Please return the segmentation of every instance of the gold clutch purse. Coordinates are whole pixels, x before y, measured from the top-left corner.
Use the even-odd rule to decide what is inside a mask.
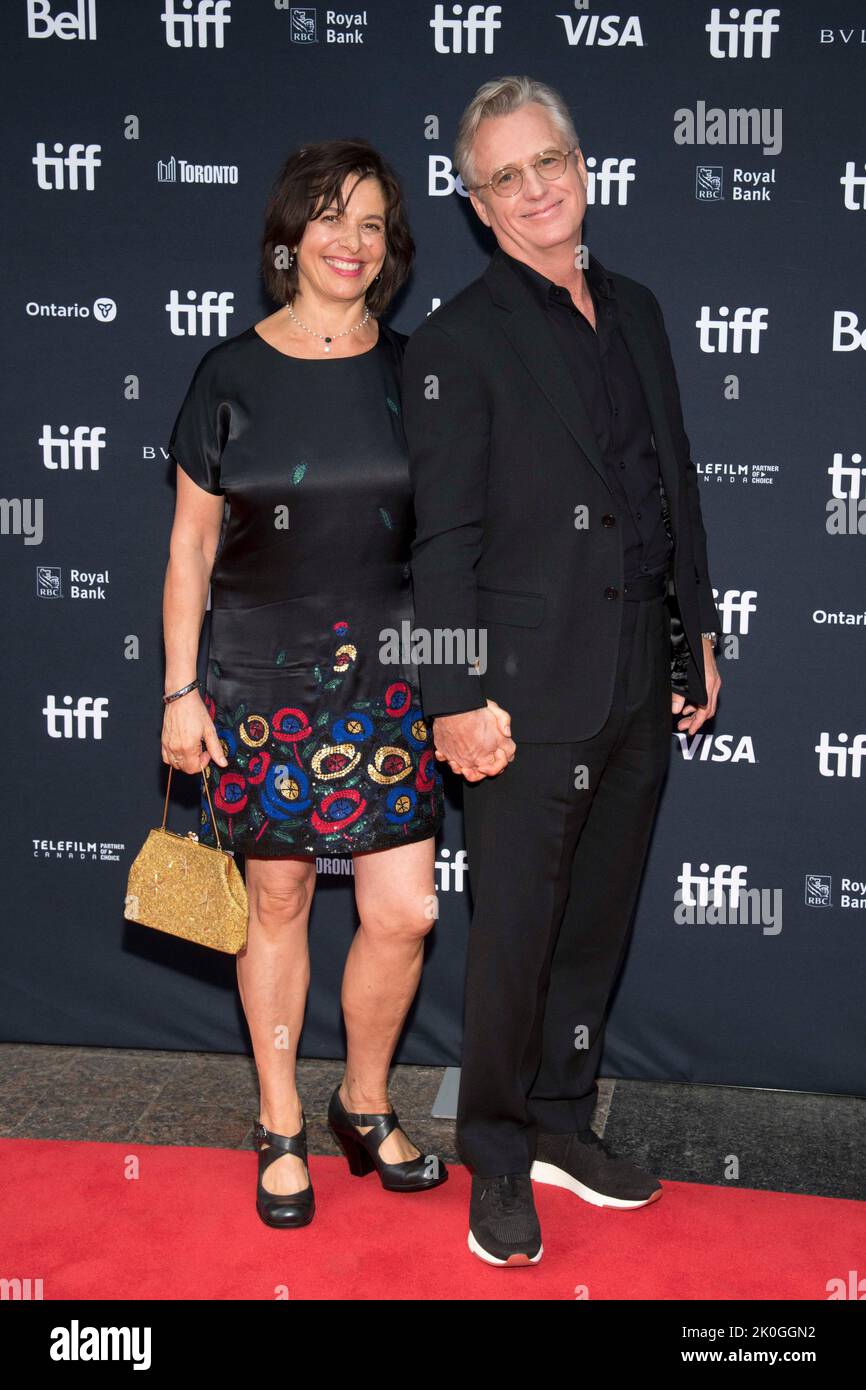
[[[152,829],[130,868],[124,910],[124,918],[214,949],[236,954],[246,946],[248,909],[245,883],[232,856],[221,847],[206,775],[202,773],[218,847],[203,845],[192,830],[185,835],[165,829],[172,769],[170,767],[162,826]]]

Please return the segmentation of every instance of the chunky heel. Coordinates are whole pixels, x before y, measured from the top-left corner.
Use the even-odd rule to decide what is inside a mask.
[[[340,1129],[335,1129],[332,1124],[331,1129],[347,1160],[351,1175],[362,1177],[373,1171],[375,1166],[370,1154],[358,1141],[357,1137]]]
[[[400,1126],[396,1112],[369,1114],[347,1112],[340,1099],[338,1086],[332,1094],[328,1111],[329,1127],[348,1162],[350,1173],[355,1176],[364,1176],[375,1169],[385,1190],[407,1192],[424,1191],[437,1186],[446,1181],[448,1174],[444,1163],[434,1154],[420,1156],[398,1163],[387,1164],[379,1157],[379,1149],[386,1136]],[[356,1126],[371,1126],[366,1133],[361,1133]]]

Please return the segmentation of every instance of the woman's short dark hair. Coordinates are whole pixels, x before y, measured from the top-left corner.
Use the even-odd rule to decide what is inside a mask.
[[[341,215],[346,207],[340,194],[346,177],[352,174],[377,179],[383,190],[385,202],[385,236],[386,252],[379,280],[369,286],[365,302],[373,315],[379,315],[408,276],[416,247],[405,215],[401,190],[395,173],[375,148],[364,139],[326,140],[303,146],[290,153],[276,178],[266,209],[261,248],[261,271],[267,294],[281,305],[292,301],[298,290],[297,260],[287,264],[292,248],[300,243],[308,223],[333,205]]]

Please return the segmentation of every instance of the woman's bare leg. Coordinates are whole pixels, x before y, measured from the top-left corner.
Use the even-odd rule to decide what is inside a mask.
[[[388,1078],[392,1055],[410,1005],[416,993],[423,964],[424,939],[436,916],[434,872],[435,839],[430,839],[354,857],[355,895],[360,922],[347,957],[341,994],[348,1041],[345,1073],[340,1088],[340,1098],[348,1111],[358,1113],[389,1113]],[[385,1140],[378,1151],[385,1162],[394,1163],[417,1157],[419,1152],[398,1127]]]
[[[296,858],[270,859],[247,857],[245,867],[249,906],[248,946],[237,957],[238,985],[252,1040],[260,1088],[259,1120],[265,1127],[288,1137],[297,1133],[302,1123],[301,1105],[296,1086],[296,1062],[297,1046],[303,1022],[310,977],[308,923],[316,875],[315,861]],[[303,1161],[288,1153],[269,1165],[262,1183],[268,1191],[285,1195],[302,1190],[310,1181]]]

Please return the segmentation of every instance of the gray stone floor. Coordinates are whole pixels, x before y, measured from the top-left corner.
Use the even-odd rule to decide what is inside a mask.
[[[731,1185],[725,1169],[731,1154],[739,1161],[738,1186],[866,1200],[866,1102],[863,1098],[688,1084],[601,1080],[594,1126],[614,1152],[626,1155],[664,1179]],[[251,1148],[258,1093],[254,1062],[249,1056],[24,1044],[0,1044],[0,1136],[52,1138]],[[453,1122],[431,1118],[431,1111],[443,1073],[440,1067],[398,1066],[392,1071],[390,1094],[403,1126],[418,1147],[456,1163]],[[309,1149],[314,1155],[339,1153],[325,1122],[328,1099],[343,1070],[339,1061],[303,1059],[298,1064],[299,1086],[307,1119]]]

